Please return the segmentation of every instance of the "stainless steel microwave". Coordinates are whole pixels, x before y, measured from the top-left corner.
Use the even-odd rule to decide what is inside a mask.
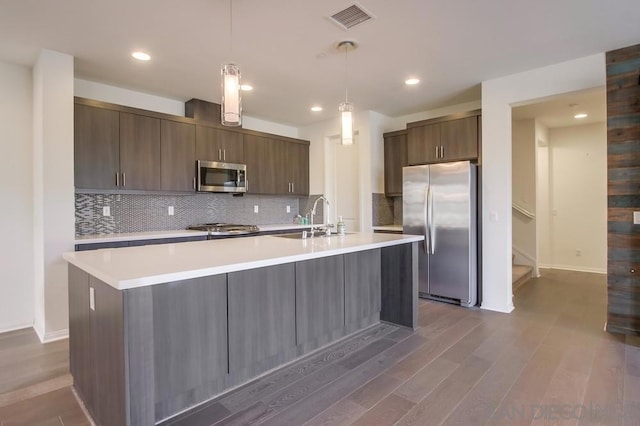
[[[246,192],[247,188],[246,173],[246,165],[240,164],[210,161],[197,160],[197,192]]]

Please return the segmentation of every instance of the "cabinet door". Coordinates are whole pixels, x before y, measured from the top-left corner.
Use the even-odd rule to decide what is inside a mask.
[[[127,113],[120,113],[120,170],[122,174],[120,189],[145,190],[157,190],[161,189],[160,170],[160,119]]]
[[[290,142],[285,142],[286,146],[286,164],[282,165],[288,174],[287,183],[292,185],[288,187],[289,193],[297,195],[308,195],[309,191],[309,145]]]
[[[270,365],[275,366],[268,361],[274,358],[289,358],[295,349],[296,332],[295,327],[295,265],[290,263],[280,265],[235,272],[228,274],[228,314],[229,370],[230,374],[236,373],[242,376],[244,372],[257,372],[264,368],[268,369]]]
[[[161,179],[161,189],[172,191],[191,191],[195,190],[195,177],[196,167],[195,144],[195,126],[191,124],[177,122],[166,120],[161,120],[161,165],[160,169]]]
[[[116,189],[116,175],[119,171],[119,113],[116,111],[83,105],[75,104],[74,109],[74,171],[75,187],[85,189]]]
[[[444,122],[440,124],[440,143],[442,147],[443,155],[443,159],[447,161],[453,160],[476,159],[478,156],[478,131],[477,116]]]
[[[196,126],[196,155],[198,160],[217,161],[236,163],[244,163],[244,151],[243,136],[241,133],[228,131],[204,126]]]
[[[381,309],[381,253],[380,249],[378,249],[344,254],[345,284],[345,322],[348,327],[348,331],[352,331],[379,320],[379,313]]]
[[[401,196],[403,183],[402,178],[402,168],[407,165],[407,134],[399,135],[386,137],[384,141],[384,176],[385,194],[388,196]]]
[[[296,335],[297,345],[305,345],[305,352],[322,345],[323,341],[327,342],[331,340],[330,336],[337,332],[342,332],[345,318],[344,269],[344,256],[330,256],[296,263],[295,269],[296,279]]]
[[[284,165],[284,147],[283,142],[260,136],[252,135],[244,135],[244,144],[245,162],[247,167],[247,171],[246,175],[248,184],[247,192],[254,194],[286,194],[288,186],[286,182]]]
[[[439,161],[436,150],[439,149],[440,141],[440,124],[433,124],[423,126],[408,128],[407,152],[408,164],[413,165],[424,164]]]

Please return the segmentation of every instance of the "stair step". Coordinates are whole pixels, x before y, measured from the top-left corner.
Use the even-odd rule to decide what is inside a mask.
[[[512,291],[514,291],[523,285],[530,280],[533,276],[533,267],[526,265],[516,265],[515,263],[512,267]]]

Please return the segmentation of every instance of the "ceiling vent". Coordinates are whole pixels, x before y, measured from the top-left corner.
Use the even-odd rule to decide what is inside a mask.
[[[347,30],[352,28],[367,21],[375,18],[373,15],[366,11],[363,7],[356,3],[332,15],[329,19],[341,28]]]

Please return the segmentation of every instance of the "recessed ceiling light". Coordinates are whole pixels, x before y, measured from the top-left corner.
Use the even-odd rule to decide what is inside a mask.
[[[574,118],[578,119],[582,119],[587,117],[589,115],[585,113],[580,113],[575,115],[574,114]]]
[[[141,61],[149,61],[151,58],[152,57],[148,54],[144,52],[140,51],[136,51],[131,54],[131,56],[134,58]]]
[[[311,111],[315,112],[319,112],[323,110],[324,109],[320,106],[312,106],[311,109]]]
[[[253,89],[253,87],[251,85],[247,84],[242,84],[240,88],[241,88],[242,91],[252,91]]]
[[[415,85],[419,83],[421,81],[417,78],[410,78],[406,80],[405,79],[405,84],[408,85]]]

